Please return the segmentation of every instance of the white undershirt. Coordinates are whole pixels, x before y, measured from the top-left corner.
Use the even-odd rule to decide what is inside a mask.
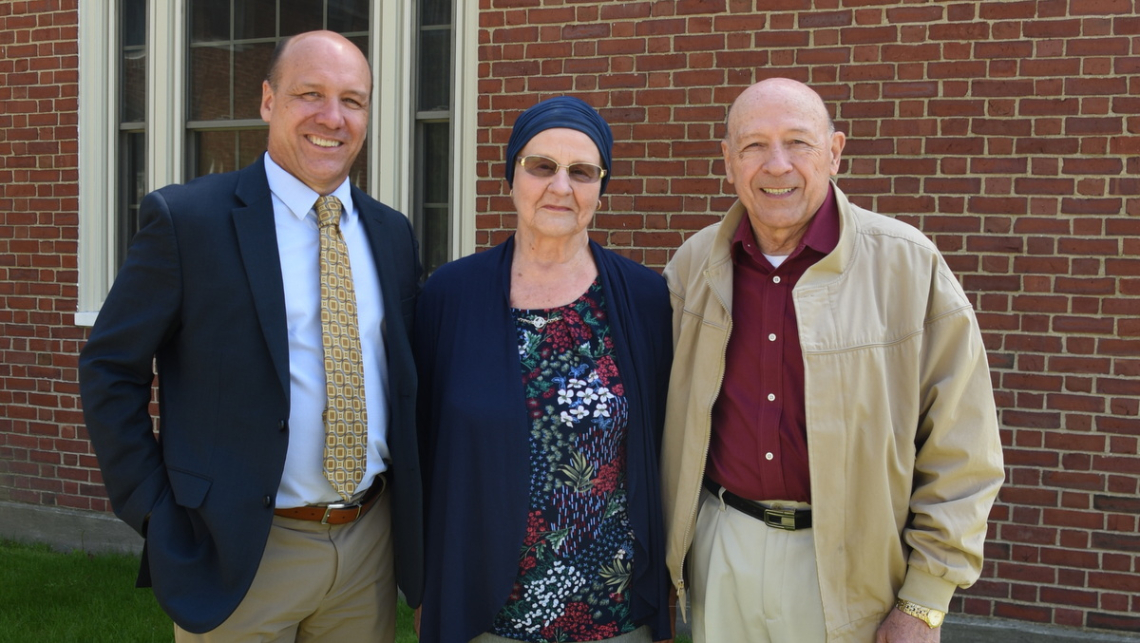
[[[763,253],[765,257],[774,268],[778,268],[790,255],[771,255]]]
[[[327,403],[320,318],[319,233],[314,205],[320,195],[276,164],[267,153],[265,157],[266,174],[271,192],[287,314],[290,385],[289,445],[282,479],[277,494],[277,507],[283,508],[340,502],[339,496],[325,477],[322,469],[324,434],[322,413]],[[367,416],[367,464],[360,490],[367,489],[377,473],[385,470],[389,453],[386,443],[388,418],[386,353],[381,330],[384,314],[379,277],[366,232],[352,200],[350,184],[346,179],[333,193],[344,205],[340,227],[347,246],[357,300]]]

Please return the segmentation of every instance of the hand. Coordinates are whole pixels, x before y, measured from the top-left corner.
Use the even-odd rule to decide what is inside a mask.
[[[420,630],[422,610],[422,606],[415,608],[413,618],[413,626],[414,632],[417,638],[421,637],[420,636]]]
[[[940,643],[941,628],[931,628],[923,621],[893,608],[876,632],[875,643]]]

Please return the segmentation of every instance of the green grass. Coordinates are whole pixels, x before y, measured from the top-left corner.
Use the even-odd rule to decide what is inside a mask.
[[[145,642],[173,640],[172,623],[159,608],[151,592],[133,588],[139,559],[125,555],[91,556],[80,551],[67,554],[56,552],[46,545],[25,545],[4,541],[0,545],[0,612],[4,625],[0,630],[0,642],[22,643],[36,641],[97,643],[119,641]]]
[[[134,585],[139,563],[137,556],[111,554],[94,556],[82,552],[58,553],[46,545],[29,545],[0,540],[0,643],[48,642],[53,643],[140,643],[173,641],[173,627],[171,621],[161,610],[149,589],[136,589]],[[401,602],[397,616],[397,643],[415,643],[417,639],[412,631],[412,611]]]
[[[83,552],[59,553],[44,545],[29,545],[0,540],[0,643],[26,643],[32,641],[59,643],[141,643],[174,641],[171,621],[160,609],[150,590],[134,588],[139,562],[137,556],[108,554],[93,556]],[[396,643],[417,643],[412,629],[412,610],[401,601],[398,609]],[[688,643],[688,639],[679,636],[676,643]]]

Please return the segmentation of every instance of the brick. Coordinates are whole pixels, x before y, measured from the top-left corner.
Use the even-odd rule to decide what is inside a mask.
[[[1140,514],[1140,499],[1133,497],[1126,497],[1103,495],[1094,495],[1094,500],[1093,505],[1096,509],[1107,512]]]
[[[1140,575],[1097,572],[1090,572],[1088,576],[1088,587],[1115,591],[1136,592],[1140,592]]]
[[[1103,612],[1088,612],[1086,619],[1086,623],[1088,627],[1129,632],[1135,632],[1140,631],[1140,616],[1135,616],[1123,614],[1115,614]]]

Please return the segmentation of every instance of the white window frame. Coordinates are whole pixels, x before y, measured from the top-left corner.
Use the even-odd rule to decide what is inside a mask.
[[[119,52],[118,0],[79,4],[79,280],[75,325],[92,326],[114,278],[119,157],[119,138],[117,113]],[[414,120],[411,89],[413,85],[415,29],[413,11],[406,0],[372,0],[370,22],[370,51],[375,89],[369,135],[369,184],[374,197],[402,212],[410,212],[414,190],[412,163]],[[147,105],[147,192],[184,179],[185,129],[185,0],[153,0],[148,4]],[[475,175],[476,157],[478,0],[456,0],[455,69],[452,121],[452,211],[449,255],[452,259],[475,252]]]

